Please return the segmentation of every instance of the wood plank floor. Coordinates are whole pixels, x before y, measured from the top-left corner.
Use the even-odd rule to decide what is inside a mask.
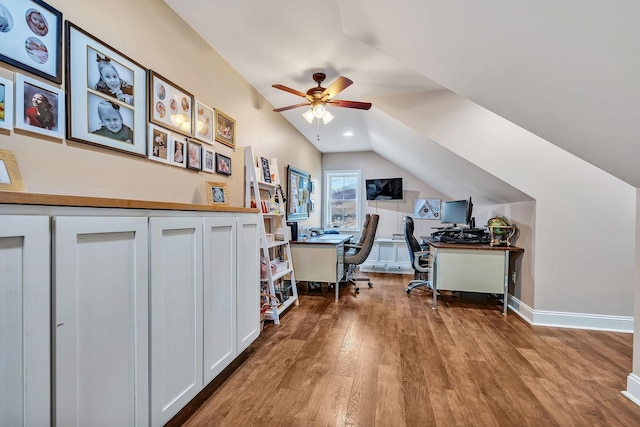
[[[374,288],[363,287],[359,295],[352,296],[348,287],[342,288],[339,302],[334,302],[333,291],[307,292],[305,283],[299,284],[301,304],[288,310],[279,326],[267,324],[262,334],[246,352],[244,361],[183,424],[187,426],[394,426],[640,426],[640,408],[621,394],[632,367],[632,334],[613,333],[530,326],[513,313],[503,316],[498,301],[475,295],[452,296],[444,291],[437,310],[431,310],[431,292],[415,289],[409,297],[404,291],[410,276],[372,273]]]

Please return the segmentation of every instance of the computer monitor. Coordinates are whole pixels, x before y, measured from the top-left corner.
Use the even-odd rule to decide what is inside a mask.
[[[468,224],[469,218],[469,205],[467,200],[459,200],[455,201],[448,201],[442,202],[440,212],[440,221],[444,224],[451,224],[451,226],[455,227],[459,224]]]

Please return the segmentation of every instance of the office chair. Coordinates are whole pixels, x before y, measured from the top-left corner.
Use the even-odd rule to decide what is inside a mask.
[[[405,216],[403,219],[403,227],[405,240],[409,251],[410,259],[414,272],[414,279],[408,285],[406,291],[408,295],[415,288],[425,286],[433,290],[433,286],[432,281],[428,279],[428,275],[431,270],[430,262],[429,260],[430,252],[419,244],[418,240],[414,236],[414,220],[409,216]]]
[[[345,244],[345,251],[344,262],[346,274],[345,277],[345,282],[349,282],[355,286],[354,290],[356,294],[360,290],[357,284],[358,281],[367,281],[369,288],[373,287],[373,284],[368,277],[355,277],[355,273],[356,267],[364,262],[370,254],[375,238],[379,219],[379,215],[375,214],[367,214],[365,220],[359,241],[355,244]]]

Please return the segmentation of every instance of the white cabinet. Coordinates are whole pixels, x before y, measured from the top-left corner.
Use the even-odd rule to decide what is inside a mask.
[[[405,240],[397,240],[385,238],[376,238],[370,254],[366,261],[360,266],[360,270],[364,272],[382,272],[404,274],[409,274],[413,272],[407,246]]]
[[[54,330],[55,350],[55,412],[57,426],[147,426],[149,422],[149,370],[148,345],[149,341],[148,278],[148,235],[147,218],[111,217],[54,217],[54,252],[55,326]]]
[[[45,216],[15,216],[8,215],[0,217],[0,424],[10,426],[50,426],[50,379],[51,375],[50,358],[50,247],[49,217]]]
[[[166,423],[203,388],[202,342],[203,310],[203,272],[202,217],[181,217],[177,218],[153,217],[149,220],[150,268],[151,340],[151,425],[160,426]]]
[[[237,270],[237,296],[238,300],[237,309],[237,350],[238,354],[244,350],[258,337],[260,332],[259,287],[259,262],[255,262],[259,259],[258,244],[258,226],[255,217],[250,218],[245,216],[238,219],[238,243],[236,272]]]

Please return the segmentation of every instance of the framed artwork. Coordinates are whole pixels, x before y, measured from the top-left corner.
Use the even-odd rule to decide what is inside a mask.
[[[13,113],[14,109],[13,92],[13,82],[7,79],[0,77],[0,129],[12,129],[13,125]]]
[[[230,205],[229,197],[228,188],[226,183],[216,182],[206,182],[206,189],[208,201],[208,205]]]
[[[6,150],[0,150],[0,191],[9,191],[22,192],[27,191],[23,181],[13,152]]]
[[[263,181],[267,183],[271,183],[272,182],[271,177],[271,175],[269,163],[269,159],[262,157],[260,157],[261,172],[262,172]]]
[[[219,174],[230,176],[231,174],[231,158],[223,155],[219,153],[215,153],[216,163],[216,167],[215,172]]]
[[[15,78],[15,127],[21,129],[40,134],[60,139],[64,138],[64,122],[65,112],[64,108],[65,98],[64,91],[34,79],[16,73]]]
[[[100,41],[67,20],[65,29],[66,35],[67,59],[66,87],[68,92],[67,103],[68,118],[67,125],[67,135],[68,139],[141,156],[147,156],[146,79],[146,69],[118,51]]]
[[[182,137],[179,138],[171,135],[170,154],[170,164],[173,165],[184,168],[186,167],[187,158],[186,147],[186,138]]]
[[[290,165],[287,168],[287,220],[296,220],[308,218],[311,206],[310,194],[309,189],[309,184],[311,180],[310,174],[294,167]]]
[[[193,114],[194,98],[191,94],[161,76],[152,70],[149,70],[149,86],[148,90],[149,94],[149,118],[152,123],[159,125],[187,136],[194,136]]]
[[[414,201],[414,206],[413,219],[440,219],[440,213],[441,199],[433,199],[416,198]]]
[[[1,0],[0,5],[0,60],[30,73],[59,84],[62,83],[62,13],[41,0]]]
[[[186,167],[198,171],[202,169],[202,144],[192,139],[188,139],[187,144],[187,162]]]
[[[147,135],[148,135],[148,158],[159,162],[166,163],[170,163],[170,133],[165,129],[155,125],[149,124]]]
[[[210,173],[214,173],[214,151],[210,148],[206,146],[202,146],[202,171]]]
[[[214,129],[213,125],[214,121],[214,110],[196,99],[195,104],[195,137],[204,142],[210,144],[214,144]]]
[[[216,126],[215,131],[215,140],[230,147],[235,149],[235,143],[236,123],[233,119],[222,112],[216,108],[215,113],[215,122]]]

